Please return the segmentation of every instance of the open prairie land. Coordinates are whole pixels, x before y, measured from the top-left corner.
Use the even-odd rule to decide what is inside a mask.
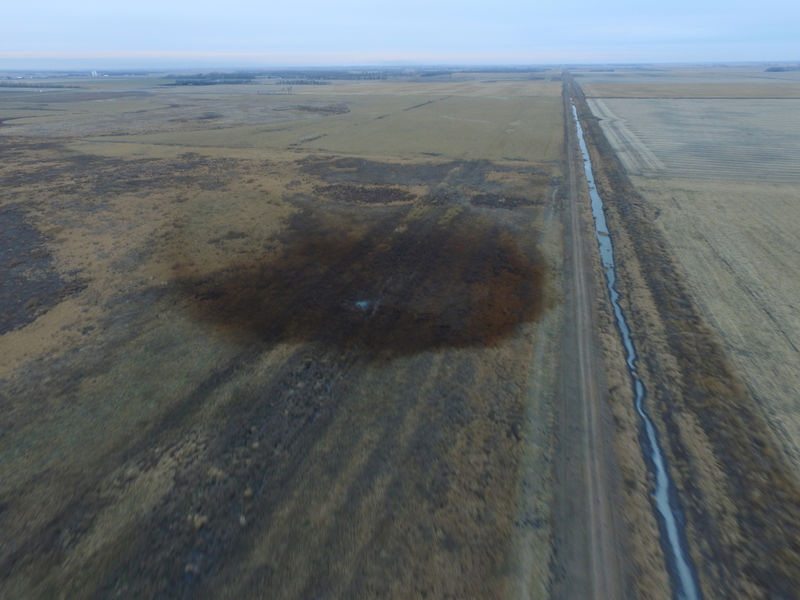
[[[497,597],[507,593],[543,597],[555,584],[553,533],[555,402],[562,322],[563,119],[560,82],[493,75],[450,81],[335,82],[326,86],[282,86],[270,81],[243,86],[161,87],[159,79],[79,80],[76,88],[0,89],[0,259],[3,264],[0,381],[0,594],[4,597]]]
[[[621,278],[629,294],[627,309],[640,336],[640,365],[651,392],[650,402],[664,439],[687,517],[687,530],[703,588],[725,597],[783,597],[797,589],[800,570],[800,404],[800,337],[796,300],[800,285],[799,189],[800,137],[800,80],[797,73],[770,73],[762,69],[723,69],[659,71],[629,69],[614,73],[577,73],[585,97],[585,116],[601,174],[599,187],[605,198],[612,238],[621,263]]]

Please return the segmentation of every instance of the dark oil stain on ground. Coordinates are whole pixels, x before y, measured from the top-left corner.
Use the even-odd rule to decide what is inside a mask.
[[[493,180],[488,176],[493,173],[515,173],[537,179],[546,183],[552,175],[550,169],[528,163],[516,164],[512,166],[499,164],[485,159],[473,160],[455,160],[439,162],[422,162],[406,163],[377,161],[356,157],[329,157],[312,155],[296,161],[301,172],[318,178],[330,184],[346,183],[353,184],[410,186],[415,185],[439,186],[444,182],[450,188],[461,186],[467,186],[473,190],[496,193],[504,193],[504,182]]]
[[[448,208],[434,207],[415,212],[411,207],[369,209],[317,207],[303,208],[291,218],[280,239],[282,250],[261,260],[236,264],[205,277],[179,272],[175,274],[185,304],[193,317],[237,338],[274,342],[319,342],[364,358],[391,358],[443,347],[491,346],[512,334],[519,324],[536,320],[543,307],[544,264],[535,246],[516,240],[515,235],[489,218],[464,209],[453,218],[446,218]]]
[[[341,203],[373,205],[380,204],[406,203],[414,200],[414,195],[404,189],[388,186],[367,186],[342,183],[325,186],[318,186],[313,190],[316,196],[335,202]]]

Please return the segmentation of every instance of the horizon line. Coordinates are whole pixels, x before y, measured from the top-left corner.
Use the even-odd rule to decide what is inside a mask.
[[[627,59],[615,56],[581,52],[569,53],[560,52],[516,54],[496,53],[384,53],[378,56],[360,52],[255,52],[249,51],[140,50],[134,51],[82,52],[20,51],[0,51],[0,70],[9,71],[15,67],[40,70],[65,70],[91,68],[91,62],[97,62],[95,69],[111,71],[116,69],[159,70],[181,68],[247,68],[252,69],[291,68],[367,68],[438,67],[498,67],[602,65],[730,65],[800,63],[797,59],[775,58],[746,59],[740,58],[721,59],[715,58],[693,60],[634,57]]]

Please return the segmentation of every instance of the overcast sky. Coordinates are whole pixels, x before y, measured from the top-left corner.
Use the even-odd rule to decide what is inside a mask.
[[[800,3],[796,0],[729,1],[709,0],[672,0],[658,4],[640,0],[585,1],[487,0],[477,1],[395,0],[282,1],[264,0],[139,0],[129,1],[7,0],[0,6],[0,68],[90,67],[94,68],[200,66],[348,65],[413,63],[418,64],[503,64],[619,62],[800,61]]]

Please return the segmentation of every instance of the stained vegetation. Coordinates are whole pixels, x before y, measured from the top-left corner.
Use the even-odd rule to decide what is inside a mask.
[[[3,495],[10,516],[27,524],[18,549],[0,556],[4,569],[32,575],[44,595],[62,590],[79,595],[88,589],[106,597],[147,596],[191,597],[223,590],[254,598],[263,590],[283,590],[286,597],[317,596],[334,587],[346,595],[367,595],[397,581],[418,592],[469,589],[485,597],[500,588],[516,488],[516,460],[521,448],[527,338],[513,334],[547,310],[545,262],[528,227],[513,227],[507,211],[477,210],[470,201],[486,181],[449,190],[432,177],[418,196],[401,184],[365,184],[348,181],[322,186],[319,179],[291,179],[280,202],[290,206],[290,215],[264,239],[253,220],[277,221],[277,200],[243,199],[262,163],[240,163],[221,182],[231,203],[213,226],[182,217],[214,210],[216,195],[169,193],[174,222],[150,245],[121,246],[108,261],[109,270],[129,273],[170,256],[167,284],[114,295],[79,361],[76,354],[58,369],[56,384],[43,382],[53,363],[42,362],[13,389],[44,397],[53,386],[85,415],[112,403],[138,423],[129,442],[109,447],[79,476],[69,472],[43,476],[38,495],[72,485],[79,493],[32,519],[17,496]],[[32,465],[48,443],[31,410],[15,418],[33,444]],[[95,427],[78,418],[59,422],[63,438],[90,440]],[[116,522],[107,517],[144,490],[146,502]],[[147,358],[170,367],[142,366],[117,381],[110,374]],[[354,522],[370,558],[358,558],[348,532]],[[146,378],[161,372],[157,405],[151,404]],[[472,352],[446,352],[454,348],[493,348],[485,359]],[[512,215],[524,224],[536,208],[528,205]],[[105,209],[80,212],[84,220],[102,220]],[[461,563],[473,565],[471,576],[452,578]],[[117,428],[116,413],[99,420],[109,432]],[[186,170],[201,176],[216,163],[209,161]],[[291,342],[288,355],[280,355],[282,342]],[[95,544],[104,549],[96,555],[85,550]],[[363,566],[359,574],[349,572],[355,562]],[[201,272],[213,255],[215,268]],[[171,326],[156,324],[164,314]],[[52,206],[61,212],[72,201]],[[146,166],[167,169],[157,160]],[[285,540],[264,546],[260,540]]]
[[[91,206],[100,207],[109,199],[124,193],[158,193],[169,187],[194,187],[206,190],[219,189],[231,181],[237,164],[228,158],[211,159],[195,153],[187,152],[173,159],[133,158],[124,159],[98,156],[71,151],[60,141],[32,141],[26,138],[6,137],[0,139],[0,152],[9,160],[0,171],[0,187],[10,195],[25,192],[40,192],[45,196],[57,191],[63,199],[55,201],[73,205],[79,201],[82,209]]]
[[[292,216],[279,238],[281,251],[233,263],[218,272],[197,276],[180,267],[175,274],[188,314],[229,336],[271,342],[319,342],[368,357],[389,358],[447,347],[491,346],[510,336],[520,324],[535,321],[544,307],[545,264],[536,247],[521,242],[512,232],[488,217],[457,206],[405,206],[358,212],[350,207],[306,204]]]
[[[311,155],[296,162],[302,173],[317,177],[330,184],[341,183],[379,185],[427,185],[433,189],[444,186],[453,187],[467,186],[475,192],[492,193],[508,192],[504,184],[491,179],[491,174],[504,173],[513,173],[519,176],[524,176],[534,186],[541,184],[547,185],[552,174],[550,168],[530,163],[518,164],[510,166],[487,160],[435,160],[423,162],[391,162],[379,161],[358,157],[332,157]]]
[[[551,167],[481,161],[311,157],[264,152],[252,159],[188,152],[136,154],[142,147],[117,144],[107,158],[66,150],[87,147],[87,135],[63,147],[48,137],[3,138],[0,183],[7,194],[0,204],[23,203],[29,224],[48,238],[43,249],[62,278],[74,267],[87,281],[87,289],[6,338],[25,346],[0,384],[5,403],[0,468],[0,528],[12,543],[0,546],[0,595],[12,597],[67,595],[83,597],[405,597],[497,597],[506,586],[510,535],[517,527],[536,527],[547,553],[547,506],[523,526],[514,521],[519,461],[527,446],[548,447],[549,437],[523,434],[532,353],[541,333],[537,321],[550,310],[546,293],[559,285],[537,247]],[[136,127],[155,127],[167,117],[227,113],[211,100],[195,111],[175,106],[165,115],[136,113]],[[510,211],[471,201],[480,193],[531,199]],[[227,139],[220,118],[186,124],[212,127]],[[129,124],[115,115],[114,125],[96,125],[109,135]],[[545,246],[551,266],[559,249]],[[106,137],[90,148],[111,147]]]
[[[4,274],[0,279],[0,334],[23,326],[31,322],[39,315],[61,300],[84,289],[87,285],[75,274],[60,274],[53,263],[53,257],[46,245],[46,239],[29,221],[21,207],[14,204],[0,207],[0,271]]]
[[[388,204],[407,203],[414,200],[415,196],[405,189],[394,186],[367,186],[342,183],[324,186],[316,186],[313,191],[319,198],[351,204]]]

